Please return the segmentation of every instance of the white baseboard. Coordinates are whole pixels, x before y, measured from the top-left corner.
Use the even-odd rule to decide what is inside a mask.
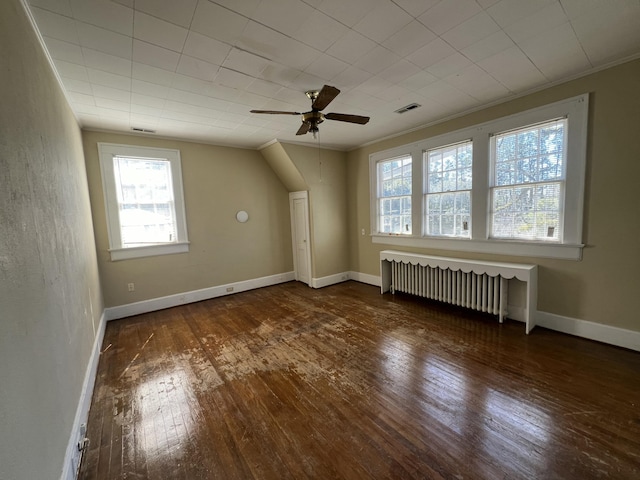
[[[346,281],[350,279],[349,272],[342,272],[340,273],[331,275],[323,277],[317,278],[312,278],[311,285],[314,288],[321,288],[332,285],[340,283]]]
[[[348,280],[352,280],[380,287],[381,281],[379,276],[371,275],[352,271],[348,271],[320,278],[313,278],[311,285],[314,288],[322,288],[331,285],[337,284]]]
[[[250,290],[295,280],[294,272],[286,272],[284,273],[243,281],[197,290],[151,299],[119,306],[106,308],[105,311],[106,321],[113,320],[173,307]]]
[[[536,324],[542,327],[561,332],[609,344],[630,349],[636,351],[640,351],[640,331],[634,331],[588,321],[558,315],[546,312],[538,311],[536,318]]]
[[[361,273],[360,272],[350,271],[349,274],[349,278],[356,281],[380,287],[381,285],[381,277],[379,276]]]
[[[94,389],[100,355],[100,351],[105,334],[106,318],[104,311],[100,319],[90,358],[86,370],[79,401],[77,406],[76,413],[65,455],[62,474],[59,480],[75,480],[80,459],[80,452],[78,449],[78,443],[82,440],[80,430],[81,425],[87,423],[90,406]]]

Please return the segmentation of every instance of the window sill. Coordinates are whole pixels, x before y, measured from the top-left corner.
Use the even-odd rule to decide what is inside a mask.
[[[125,248],[110,249],[111,261],[116,261],[137,258],[181,253],[185,253],[189,251],[189,241],[169,244],[151,245],[139,247]]]
[[[567,244],[494,240],[477,240],[446,238],[429,238],[404,235],[382,234],[372,234],[372,243],[377,244],[424,248],[504,255],[562,259],[578,261],[582,259],[583,244]]]

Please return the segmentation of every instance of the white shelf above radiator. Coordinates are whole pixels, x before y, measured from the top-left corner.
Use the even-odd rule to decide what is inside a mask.
[[[526,283],[526,302],[525,313],[526,333],[528,334],[535,325],[535,317],[537,309],[537,265],[500,262],[481,261],[448,257],[433,256],[390,250],[380,251],[381,271],[381,292],[385,293],[391,289],[391,262],[398,262],[446,270],[459,271],[467,273],[486,274],[492,277],[499,276],[506,279],[516,278]]]

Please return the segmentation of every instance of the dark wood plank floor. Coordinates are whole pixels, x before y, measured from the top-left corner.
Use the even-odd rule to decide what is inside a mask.
[[[111,322],[107,326],[88,426],[90,445],[81,463],[81,479],[351,479],[416,478],[439,479],[640,479],[640,354],[538,328],[526,337],[522,323],[508,321],[501,326],[491,317],[404,296],[381,295],[376,287],[350,282],[317,290],[293,282]]]

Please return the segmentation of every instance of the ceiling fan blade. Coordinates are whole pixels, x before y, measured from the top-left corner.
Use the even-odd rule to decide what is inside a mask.
[[[359,124],[363,125],[367,123],[370,119],[370,117],[361,116],[357,115],[336,113],[329,113],[324,115],[326,119],[335,120],[339,121]]]
[[[296,131],[296,135],[303,135],[307,133],[309,131],[310,127],[310,123],[306,122],[303,122],[301,126],[297,132]]]
[[[295,115],[301,115],[301,113],[299,112],[282,111],[264,110],[253,110],[249,111],[252,113],[265,114],[276,114]]]
[[[312,105],[312,109],[318,111],[322,110],[327,107],[332,100],[340,93],[340,90],[335,87],[327,85],[324,85],[322,89],[315,100]]]

